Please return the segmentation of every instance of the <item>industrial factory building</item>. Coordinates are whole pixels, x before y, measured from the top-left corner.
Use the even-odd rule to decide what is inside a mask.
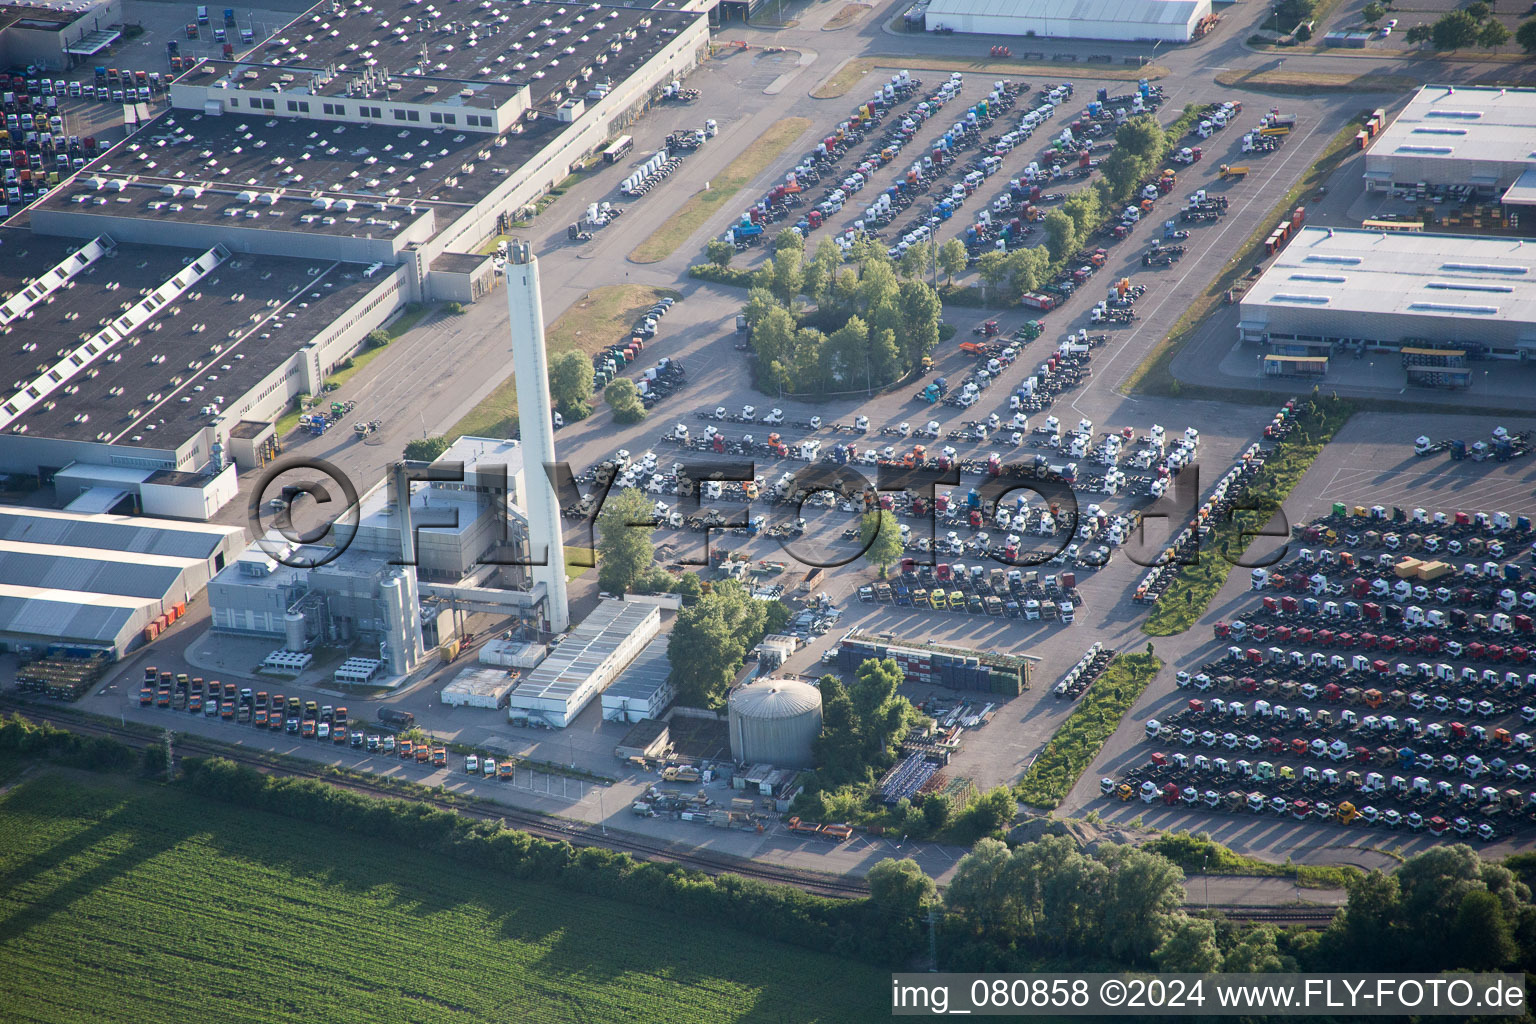
[[[995,36],[1086,39],[1128,42],[1155,41],[1184,44],[1194,37],[1211,13],[1211,0],[1038,0],[1028,4],[1012,0],[928,0],[924,26],[929,30]]]
[[[692,10],[539,3],[493,5],[470,19],[408,0],[321,3],[298,17],[246,60],[205,60],[170,88],[170,108],[29,206],[23,228],[0,228],[0,328],[22,330],[24,345],[13,346],[9,389],[0,394],[0,471],[52,480],[60,470],[83,465],[186,474],[176,485],[203,491],[192,497],[154,492],[157,480],[117,481],[142,508],[169,496],[188,512],[228,499],[231,489],[216,481],[232,464],[248,472],[261,460],[260,432],[303,394],[321,395],[325,378],[406,302],[473,299],[496,285],[493,258],[470,254],[642,112],[665,84],[687,73],[708,49],[708,16]],[[25,26],[14,17],[0,28],[7,46]]]
[[[1392,124],[1379,134],[1366,154],[1365,182],[1368,190],[1417,192],[1423,187],[1469,187],[1479,199],[1495,199],[1507,205],[1536,206],[1536,89],[1428,85],[1421,88]]]
[[[516,723],[538,724],[558,728],[569,726],[579,713],[629,666],[660,629],[660,611],[653,606],[605,598],[588,618],[568,632],[561,643],[509,694],[509,719]]]
[[[1536,247],[1513,238],[1453,236],[1308,227],[1300,230],[1241,299],[1240,340],[1259,344],[1271,355],[1327,357],[1339,348],[1366,347],[1405,352],[1405,362],[1458,368],[1469,358],[1528,359],[1536,355]]]
[[[240,554],[244,541],[240,528],[146,520],[35,509],[0,508],[0,649],[38,653],[54,643],[100,650],[116,659],[157,632],[164,616],[174,617],[200,594],[212,576]]]
[[[775,679],[755,682],[737,689],[731,694],[728,704],[728,728],[732,759],[738,763],[771,765],[781,768],[811,768],[813,764],[813,746],[822,729],[822,700],[820,690],[814,685],[797,680]]]

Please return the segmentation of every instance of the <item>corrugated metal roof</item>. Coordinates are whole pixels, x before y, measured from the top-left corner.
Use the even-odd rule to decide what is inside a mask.
[[[606,599],[582,622],[567,634],[563,642],[552,650],[544,660],[513,692],[518,698],[566,700],[571,697],[604,663],[617,649],[622,641],[643,624],[648,617],[657,613],[654,606]]]
[[[72,547],[95,548],[179,557],[205,559],[214,553],[230,532],[240,533],[239,528],[161,524],[123,517],[75,516],[44,510],[12,509],[0,510],[0,542],[12,540]]]
[[[173,566],[151,565],[87,558],[46,555],[28,551],[6,550],[0,546],[0,583],[90,594],[105,594],[161,600],[168,594],[180,576],[181,570]]]
[[[1166,25],[1186,25],[1201,5],[1197,0],[1034,0],[1027,4],[1014,0],[931,0],[927,12],[927,21],[930,25],[942,22],[946,17],[955,18],[964,16],[1025,20],[1061,20]]]
[[[820,690],[808,683],[787,679],[776,679],[753,683],[737,690],[730,696],[729,707],[732,714],[758,719],[775,719],[796,717],[820,708],[822,702]]]
[[[652,641],[604,692],[605,699],[610,698],[649,701],[657,691],[665,686],[671,673],[671,666],[668,657],[668,636],[661,636]]]
[[[136,609],[130,608],[79,603],[67,600],[59,600],[40,591],[27,597],[0,593],[0,632],[48,639],[112,643],[134,616]]]

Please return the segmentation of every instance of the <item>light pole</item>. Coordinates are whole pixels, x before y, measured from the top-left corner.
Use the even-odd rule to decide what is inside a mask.
[[[1209,875],[1207,870],[1209,862],[1209,854],[1207,854],[1202,867],[1202,872],[1204,881],[1205,901],[1205,908],[1208,914],[1210,909],[1209,894]]]
[[[606,817],[603,803],[602,790],[600,783],[597,787],[597,792],[600,811],[600,825],[603,835],[606,836]]]

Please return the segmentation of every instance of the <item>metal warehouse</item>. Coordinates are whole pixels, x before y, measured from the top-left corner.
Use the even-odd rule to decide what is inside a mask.
[[[1528,359],[1536,350],[1536,246],[1517,239],[1400,233],[1309,227],[1298,232],[1241,300],[1239,339],[1264,345],[1271,354],[1327,356],[1336,348],[1442,349],[1499,359]]]
[[[572,629],[535,670],[510,694],[509,719],[542,723],[559,729],[569,725],[590,701],[614,681],[660,630],[660,613],[657,607],[609,599],[603,601],[587,619]]]
[[[1417,189],[1418,185],[1472,187],[1485,197],[1496,194],[1505,204],[1536,205],[1536,166],[1532,155],[1536,150],[1536,90],[1435,85],[1423,86],[1406,107],[1367,151],[1365,177],[1367,190]]]
[[[972,34],[1138,41],[1187,42],[1194,37],[1203,20],[1211,15],[1211,0],[1040,0],[1027,4],[1014,0],[931,0],[926,9],[926,28]]]
[[[604,720],[634,723],[647,718],[659,718],[673,699],[674,691],[670,681],[671,667],[668,655],[668,637],[660,636],[651,642],[603,693],[601,700]]]
[[[0,646],[10,649],[43,648],[55,642],[99,648],[118,658],[138,644],[157,619],[201,594],[212,575],[243,550],[243,532],[240,528],[138,520],[118,516],[80,515],[49,510],[0,508]]]

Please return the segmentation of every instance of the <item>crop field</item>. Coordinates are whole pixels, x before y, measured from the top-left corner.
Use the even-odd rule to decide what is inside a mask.
[[[28,779],[0,799],[0,1003],[9,1022],[281,1022],[305,1020],[392,1022],[786,1022],[882,1020],[887,976],[872,968],[608,900],[495,875],[403,848],[122,779],[56,771]]]

